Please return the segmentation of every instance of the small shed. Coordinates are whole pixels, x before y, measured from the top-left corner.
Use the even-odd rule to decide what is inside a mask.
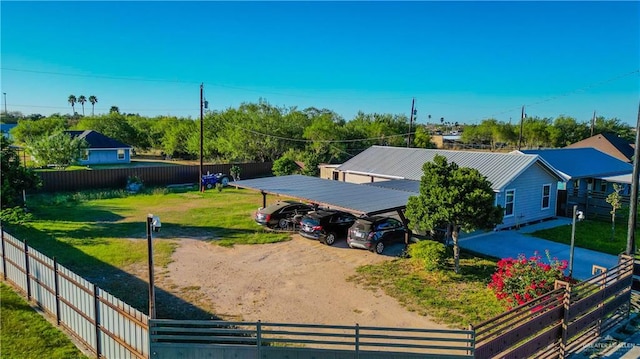
[[[114,139],[92,130],[86,130],[82,131],[64,131],[74,138],[81,138],[85,140],[89,146],[79,164],[86,165],[109,164],[125,164],[130,163],[131,157],[131,151],[132,147]]]

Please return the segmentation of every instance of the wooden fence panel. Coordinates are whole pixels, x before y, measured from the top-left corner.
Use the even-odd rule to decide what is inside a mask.
[[[179,165],[177,166],[136,167],[79,171],[54,171],[38,172],[43,181],[43,186],[39,191],[43,192],[74,191],[92,189],[125,189],[128,176],[139,176],[147,186],[164,186],[174,184],[199,183],[199,165]],[[242,179],[247,179],[272,175],[272,162],[250,163],[235,164],[241,169],[240,174]],[[229,174],[232,164],[203,165],[203,174],[210,173],[222,173]]]

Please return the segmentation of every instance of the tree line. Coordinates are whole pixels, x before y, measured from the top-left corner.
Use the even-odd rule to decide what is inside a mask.
[[[274,171],[278,174],[290,173],[298,168],[298,164],[303,163],[306,173],[314,175],[319,163],[340,163],[373,145],[406,146],[425,148],[433,148],[432,138],[434,134],[460,132],[462,144],[479,145],[492,150],[521,148],[562,147],[589,137],[592,125],[567,116],[552,118],[527,117],[522,122],[522,126],[490,119],[472,125],[444,123],[411,124],[406,115],[359,112],[354,118],[348,121],[329,109],[285,107],[274,106],[261,99],[256,103],[243,103],[239,107],[218,111],[206,111],[203,120],[203,157],[208,162],[275,162]],[[65,130],[93,130],[132,146],[135,153],[162,152],[175,158],[197,159],[200,153],[200,119],[169,116],[146,117],[135,114],[121,113],[114,105],[108,114],[84,116],[54,114],[48,117],[36,116],[17,118],[17,125],[11,133],[17,143],[35,151],[34,144]],[[635,136],[631,127],[617,119],[599,117],[594,120],[593,133],[612,132],[630,140]]]

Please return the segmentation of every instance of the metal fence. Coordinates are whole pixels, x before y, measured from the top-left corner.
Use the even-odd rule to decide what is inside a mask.
[[[149,358],[148,317],[130,306],[77,275],[61,265],[5,232],[1,230],[2,271],[4,280],[11,283],[26,295],[27,299],[36,304],[70,334],[99,358]]]
[[[197,358],[204,357],[269,359],[273,358],[360,359],[469,358],[496,358],[526,357],[553,358],[564,357],[597,340],[601,334],[627,319],[630,310],[634,265],[640,273],[640,267],[632,257],[621,255],[619,264],[611,269],[599,268],[602,272],[587,280],[574,285],[558,281],[556,290],[466,330],[437,330],[402,328],[249,322],[164,320],[150,320],[147,316],[80,277],[2,230],[0,245],[3,277],[51,317],[99,358]]]
[[[286,358],[314,358],[395,359],[431,358],[473,358],[474,332],[469,330],[440,330],[358,326],[349,326],[250,322],[202,321],[150,320],[150,330],[151,358],[157,359],[172,358],[197,358],[201,357],[273,359]]]
[[[162,186],[174,184],[198,183],[199,165],[181,165],[179,166],[136,167],[79,171],[55,171],[39,172],[44,185],[38,190],[44,192],[71,191],[108,188],[125,188],[128,176],[138,176],[148,186]],[[272,175],[272,162],[248,163],[236,164],[240,169],[241,178],[248,179]],[[217,165],[203,165],[203,172],[229,174],[232,164],[219,164]]]
[[[609,270],[599,267],[602,272],[587,280],[574,285],[563,282],[556,282],[557,289],[516,308],[473,327],[476,335],[476,358],[521,358],[534,356],[538,358],[563,358],[597,340],[602,332],[609,330],[629,315],[634,259],[628,256],[621,256],[619,264]]]

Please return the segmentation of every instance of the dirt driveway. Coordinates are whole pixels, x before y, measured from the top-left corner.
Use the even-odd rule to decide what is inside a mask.
[[[303,238],[296,234],[291,241],[272,244],[254,245],[238,245],[232,248],[221,247],[195,239],[181,239],[179,247],[173,255],[173,261],[165,271],[165,279],[173,288],[172,292],[187,288],[198,291],[197,296],[222,319],[253,321],[350,325],[389,326],[411,328],[447,328],[443,325],[434,323],[431,319],[408,311],[393,298],[378,290],[368,290],[347,281],[358,266],[392,260],[393,256],[379,255],[365,251],[346,248],[344,241],[340,241],[331,247]]]

